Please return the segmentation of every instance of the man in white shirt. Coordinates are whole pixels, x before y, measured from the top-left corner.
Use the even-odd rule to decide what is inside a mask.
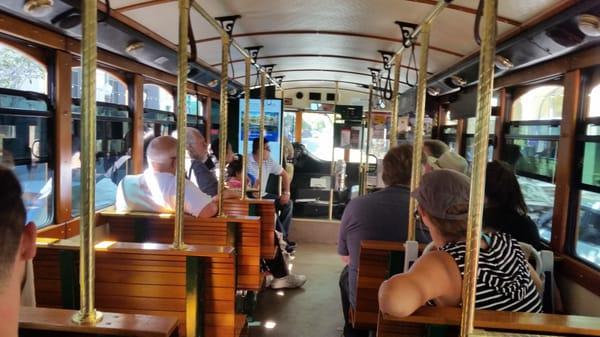
[[[260,184],[260,193],[264,199],[274,199],[276,208],[278,214],[277,229],[282,233],[285,240],[289,246],[296,246],[293,242],[288,241],[288,235],[290,228],[292,217],[293,204],[290,198],[290,186],[291,180],[287,172],[278,163],[274,162],[270,155],[270,149],[266,137],[264,140],[264,148],[262,177],[258,178],[259,172],[259,163],[260,159],[259,149],[260,145],[259,138],[254,138],[252,145],[252,155],[248,157],[248,174],[259,180]],[[266,189],[268,178],[270,174],[279,175],[282,179],[282,194],[279,196],[270,193],[266,193]]]
[[[174,213],[176,208],[176,180],[177,140],[169,136],[160,136],[151,141],[147,150],[147,158],[149,166],[143,174],[126,176],[119,184],[117,189],[116,206],[117,211],[139,211],[169,213]],[[217,214],[217,206],[213,199],[188,180],[185,180],[185,189],[184,212],[197,217],[211,217]]]

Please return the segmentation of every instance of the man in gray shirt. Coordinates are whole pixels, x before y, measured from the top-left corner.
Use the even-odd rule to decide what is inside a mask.
[[[198,129],[191,127],[186,127],[186,138],[185,143],[187,152],[191,160],[189,167],[186,159],[186,178],[193,182],[204,193],[212,197],[216,196],[218,193],[218,182],[214,172],[205,164],[208,158],[208,145],[203,135]],[[172,135],[177,139],[177,134],[175,133]]]
[[[348,319],[349,306],[356,307],[356,281],[361,240],[407,241],[408,216],[410,193],[409,189],[412,169],[412,145],[402,144],[389,150],[383,160],[383,172],[382,177],[386,187],[379,191],[351,200],[345,208],[341,222],[338,245],[338,252],[346,265],[340,276],[339,282],[345,321],[344,337],[368,336],[368,330],[353,329]]]

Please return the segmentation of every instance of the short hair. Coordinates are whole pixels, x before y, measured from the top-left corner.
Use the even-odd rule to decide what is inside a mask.
[[[485,195],[488,201],[491,205],[500,207],[504,209],[508,209],[513,210],[522,215],[527,215],[527,207],[520,186],[512,168],[508,163],[499,160],[495,160],[487,164],[486,174],[485,191]]]
[[[402,144],[401,145],[391,148],[386,154],[383,159],[383,170],[382,177],[383,181],[387,186],[398,185],[409,185],[411,180],[412,168],[412,163],[413,149],[411,144]]]
[[[0,286],[2,286],[9,276],[19,247],[26,219],[26,210],[22,198],[22,188],[17,178],[11,170],[3,166],[0,166],[0,184],[3,190],[0,194]]]
[[[257,154],[259,150],[260,144],[260,139],[261,138],[257,137],[252,140],[252,154]],[[264,144],[266,144],[269,142],[265,136],[264,140]]]
[[[427,147],[430,151],[432,157],[438,158],[446,152],[450,150],[449,146],[447,144],[440,140],[436,139],[427,139],[425,140],[424,141],[424,147]]]
[[[243,159],[241,155],[240,155],[228,164],[226,169],[227,177],[230,178],[234,177],[243,170]]]
[[[204,135],[197,129],[193,127],[186,127],[186,137],[185,141],[186,145],[187,145],[195,143],[196,139],[195,137],[200,137],[204,140]],[[173,131],[171,135],[175,138],[177,139],[178,137],[178,131],[176,130],[174,131]]]
[[[147,157],[149,163],[163,164],[169,163],[172,159],[177,157],[177,141],[174,137],[168,136],[159,136],[150,141],[147,150]]]

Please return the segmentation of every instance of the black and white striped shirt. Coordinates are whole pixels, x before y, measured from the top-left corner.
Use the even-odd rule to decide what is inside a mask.
[[[479,252],[479,266],[476,290],[476,308],[501,311],[542,312],[542,304],[540,296],[530,274],[525,256],[518,242],[507,233],[494,233],[489,235],[488,249]],[[461,277],[464,277],[466,242],[452,242],[445,245],[439,249],[450,254],[455,261],[461,273]]]

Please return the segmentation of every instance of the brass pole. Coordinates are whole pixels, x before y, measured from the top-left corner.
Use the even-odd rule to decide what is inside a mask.
[[[177,87],[177,127],[178,139],[177,143],[176,190],[176,206],[173,249],[184,249],[183,236],[184,219],[185,181],[185,147],[187,119],[186,106],[186,87],[188,67],[188,54],[187,49],[188,45],[189,5],[189,0],[179,0],[179,25],[178,64]]]
[[[221,217],[225,216],[223,207],[224,195],[223,196],[224,189],[226,161],[228,142],[227,138],[228,116],[228,78],[229,56],[229,49],[230,39],[228,34],[222,34],[221,38],[222,44],[221,80],[220,87],[220,114],[219,137],[219,164],[220,178],[218,182],[218,202],[219,216]]]
[[[283,124],[284,120],[283,116],[284,98],[284,92],[285,94],[283,87],[281,87],[282,112],[281,119],[281,128],[280,133],[279,133],[281,138],[280,155],[280,160],[283,165],[282,166],[284,170],[288,173],[287,170],[287,160],[284,156],[283,137],[288,137],[285,135],[283,135],[284,126]],[[282,179],[279,179],[278,190],[278,195],[282,195],[282,183],[283,183]]]
[[[94,285],[95,281],[94,223],[95,215],[95,187],[96,181],[95,177],[96,131],[96,94],[97,30],[97,1],[83,1],[83,10],[81,54],[82,83],[81,102],[81,147],[80,151],[81,157],[81,198],[80,203],[81,215],[79,276],[80,288],[80,310],[71,318],[76,324],[95,324],[102,320],[102,313],[95,311]]]
[[[391,122],[391,126],[390,137],[391,139],[390,148],[397,146],[398,130],[398,118],[399,104],[399,100],[398,93],[399,95],[400,74],[402,54],[401,53],[395,64],[394,69],[394,78],[392,103]]]
[[[465,269],[462,294],[463,304],[461,323],[461,337],[468,337],[473,331],[473,326],[475,311],[475,299],[479,248],[480,250],[481,231],[485,186],[485,179],[487,160],[487,152],[489,133],[489,121],[491,113],[491,103],[493,92],[494,68],[496,33],[497,0],[485,0],[483,13],[483,33],[480,53],[478,91],[476,129],[474,137],[474,154],[471,180],[470,199],[468,217],[466,254],[465,259]]]
[[[366,134],[365,161],[365,166],[363,170],[362,181],[363,181],[362,185],[362,189],[360,194],[365,196],[368,185],[369,156],[369,152],[371,139],[371,119],[372,115],[373,93],[373,86],[371,83],[369,86],[369,92],[368,109],[366,117],[366,128],[367,136]]]
[[[266,90],[265,86],[266,74],[262,71],[260,78],[260,105],[259,128],[259,171],[258,178],[260,182],[259,191],[259,199],[262,199],[262,195],[263,193],[262,189],[263,183],[265,184],[267,183],[262,181],[263,172],[264,154],[264,132],[265,112],[264,105]]]
[[[329,205],[328,212],[328,217],[330,221],[333,219],[333,203],[334,199],[335,165],[335,145],[333,141],[332,144],[331,166],[330,187]],[[339,99],[339,83],[337,80],[335,88],[336,91],[334,104],[333,115],[334,116],[333,121],[333,132],[335,135],[335,129],[336,119],[337,115],[336,110]],[[332,135],[333,139],[334,140],[336,136]]]
[[[243,121],[244,129],[243,149],[242,178],[242,194],[241,199],[244,200],[246,199],[247,179],[247,163],[249,135],[249,125],[250,103],[250,92],[251,70],[251,57],[245,57],[245,85],[244,90],[245,104]]]
[[[416,105],[416,120],[414,134],[414,138],[412,166],[411,191],[416,189],[420,182],[422,171],[421,162],[422,158],[423,138],[424,121],[425,113],[426,91],[427,79],[427,70],[430,30],[431,24],[427,23],[422,26],[422,30],[420,36],[420,53],[419,58],[418,81]],[[416,207],[416,200],[410,197],[409,208],[409,222],[407,240],[415,240],[415,219],[414,214]]]

